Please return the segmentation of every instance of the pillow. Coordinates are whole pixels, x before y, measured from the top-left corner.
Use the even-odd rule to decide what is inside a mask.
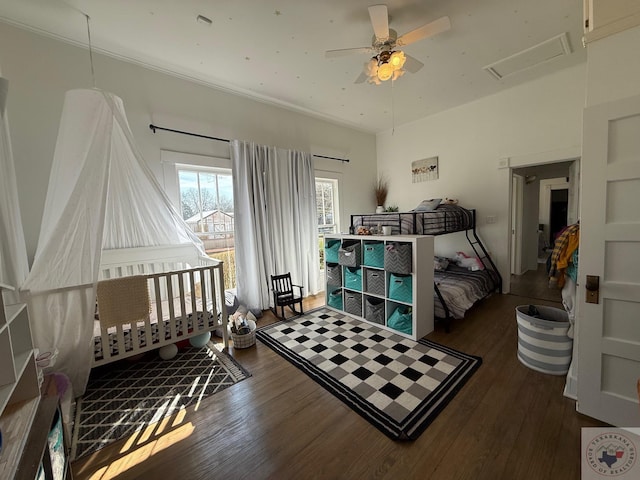
[[[446,270],[449,264],[449,258],[434,256],[434,270],[439,271],[441,271]]]
[[[441,202],[442,198],[435,198],[437,199],[424,200],[413,210],[419,212],[424,211],[431,211],[437,208],[437,207]]]

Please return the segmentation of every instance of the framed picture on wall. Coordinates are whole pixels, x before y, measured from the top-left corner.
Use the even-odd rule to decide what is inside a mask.
[[[416,183],[438,179],[438,157],[432,157],[412,162],[412,183]]]

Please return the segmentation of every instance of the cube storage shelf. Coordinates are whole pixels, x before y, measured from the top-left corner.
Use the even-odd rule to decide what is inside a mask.
[[[0,284],[0,429],[3,435],[2,454],[0,458],[0,478],[13,479],[22,458],[29,433],[38,409],[40,398],[40,388],[35,360],[27,306],[23,304],[5,305],[3,291],[14,288]]]
[[[433,310],[433,271],[432,264],[434,245],[434,237],[418,235],[370,236],[346,235],[325,235],[325,245],[330,245],[331,252],[325,250],[326,294],[326,303],[329,308],[344,312],[403,336],[417,340],[432,332],[434,327]],[[411,311],[410,319],[404,314],[404,321],[411,323],[401,331],[388,322],[396,320],[400,311],[395,311],[400,308],[402,312]],[[387,247],[395,254],[402,252],[402,258],[392,258]],[[343,248],[340,255],[338,249]]]

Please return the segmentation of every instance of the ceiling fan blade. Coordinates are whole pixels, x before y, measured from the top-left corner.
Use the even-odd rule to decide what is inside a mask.
[[[381,41],[386,41],[389,37],[388,12],[386,5],[373,5],[368,8],[372,25],[376,38]]]
[[[434,21],[417,28],[397,38],[396,43],[397,46],[405,46],[420,40],[434,36],[450,29],[451,25],[450,20],[448,16],[444,16]]]
[[[362,53],[376,53],[372,47],[359,47],[357,48],[339,49],[333,50],[329,50],[325,52],[325,58],[332,58],[344,56],[353,54]]]
[[[365,72],[363,70],[354,82],[355,84],[363,83],[367,80],[368,76]]]
[[[406,60],[403,66],[403,68],[407,71],[411,73],[415,73],[421,69],[424,65],[424,64],[415,58],[405,53],[405,56]]]

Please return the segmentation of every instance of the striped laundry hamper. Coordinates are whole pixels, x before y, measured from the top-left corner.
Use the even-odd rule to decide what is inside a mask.
[[[516,312],[518,331],[518,351],[517,355],[520,362],[532,369],[544,373],[555,375],[567,375],[572,357],[573,340],[566,335],[570,326],[567,311],[553,307],[538,305],[524,305],[516,307]]]

